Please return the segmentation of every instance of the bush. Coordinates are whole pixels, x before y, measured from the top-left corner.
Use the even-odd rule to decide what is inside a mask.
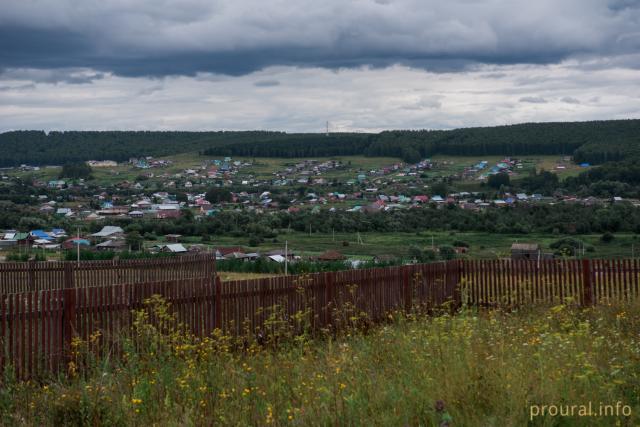
[[[255,247],[259,246],[262,242],[263,241],[259,236],[253,235],[252,235],[249,240],[248,242],[249,246]]]
[[[603,243],[609,243],[613,241],[615,237],[612,233],[608,232],[607,232],[603,234],[600,239]]]
[[[36,261],[46,261],[46,257],[43,253],[39,252],[35,252],[33,253],[29,252],[23,253],[16,252],[12,252],[6,255],[6,261],[20,262],[24,262],[28,261],[32,259]]]
[[[554,250],[554,255],[563,257],[570,256],[574,256],[576,253],[577,248],[573,247],[573,246],[565,244],[562,245],[558,247],[557,247],[555,251]]]
[[[439,251],[440,257],[444,260],[450,260],[455,258],[456,256],[456,252],[454,247],[449,245],[443,245],[439,247]]]
[[[456,240],[453,242],[453,246],[456,247],[462,247],[469,248],[470,246],[468,242],[460,240]]]

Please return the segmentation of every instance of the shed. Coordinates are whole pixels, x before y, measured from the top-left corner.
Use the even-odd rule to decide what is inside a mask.
[[[536,259],[541,256],[541,248],[539,244],[535,243],[513,243],[511,246],[511,259]]]
[[[161,252],[180,253],[184,253],[188,252],[187,250],[182,244],[178,243],[173,243],[175,244],[168,244],[161,248]]]

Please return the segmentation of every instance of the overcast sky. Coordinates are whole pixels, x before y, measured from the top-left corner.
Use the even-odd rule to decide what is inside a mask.
[[[322,132],[328,119],[332,131],[376,131],[384,129],[441,128],[546,121],[640,118],[640,0],[271,0],[19,0],[0,0],[0,131],[16,129],[66,130],[70,129],[171,130],[265,129]]]

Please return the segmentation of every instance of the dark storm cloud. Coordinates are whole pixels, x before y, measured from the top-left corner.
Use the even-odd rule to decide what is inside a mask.
[[[243,75],[272,65],[317,66],[325,68],[382,67],[397,63],[437,71],[467,70],[477,64],[554,63],[571,56],[596,57],[635,54],[640,48],[640,34],[637,29],[640,21],[639,2],[630,0],[567,0],[560,2],[550,0],[470,1],[379,0],[273,1],[246,0],[233,2],[204,0],[140,0],[135,2],[50,0],[5,3],[0,18],[0,68],[78,69],[86,68],[128,76],[194,75],[203,72]],[[626,57],[635,65],[635,57]]]

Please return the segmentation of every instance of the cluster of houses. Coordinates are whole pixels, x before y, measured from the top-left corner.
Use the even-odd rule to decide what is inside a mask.
[[[180,217],[181,213],[182,204],[175,200],[175,196],[165,192],[155,192],[149,197],[144,196],[131,203],[126,204],[124,199],[116,195],[109,195],[105,192],[95,195],[91,198],[101,207],[95,209],[60,207],[58,202],[52,200],[44,203],[40,206],[39,211],[46,214],[56,215],[61,217],[72,218],[87,221],[95,221],[110,217],[148,218],[161,219],[175,218]],[[120,200],[124,203],[119,204]]]
[[[15,230],[6,230],[0,233],[0,249],[10,249],[14,247],[26,247],[38,249],[60,250],[68,250],[80,248],[84,250],[107,251],[118,252],[128,250],[125,233],[121,227],[108,225],[103,227],[100,231],[84,236],[79,235],[69,236],[65,230],[57,228],[48,231],[42,230],[34,230],[27,232],[19,232]],[[155,252],[186,253],[190,251],[177,241],[180,236],[176,235],[166,235],[167,244],[157,244],[150,249]],[[197,245],[191,251],[197,251],[203,249]]]
[[[65,230],[57,228],[52,229],[48,231],[42,230],[32,230],[28,232],[19,232],[15,230],[6,230],[0,234],[0,248],[10,248],[16,246],[21,246],[46,249],[73,249],[77,247],[87,247],[95,246],[95,250],[103,250],[110,249],[114,247],[125,248],[125,241],[124,232],[122,228],[114,226],[105,226],[98,232],[85,237],[79,236],[69,236]]]
[[[345,166],[343,163],[337,160],[330,160],[322,162],[312,159],[308,159],[287,167],[283,170],[272,173],[281,180],[291,176],[300,176],[300,180],[305,177],[321,175],[332,170],[341,169]]]
[[[302,196],[283,195],[287,202],[286,208],[291,214],[307,207],[316,209],[320,206],[329,205],[332,212],[341,209],[350,212],[368,212],[387,211],[397,209],[418,208],[428,205],[441,206],[455,204],[465,210],[480,210],[492,207],[504,207],[527,204],[553,203],[578,203],[588,205],[628,202],[640,207],[640,201],[615,197],[611,199],[601,199],[593,197],[580,198],[573,196],[548,197],[540,194],[514,193],[506,193],[498,198],[487,198],[480,192],[458,192],[442,195],[415,194],[417,195],[388,194],[374,186],[360,191],[346,192],[329,191],[325,193],[319,192],[310,192]],[[95,221],[113,217],[127,217],[133,219],[156,219],[161,220],[179,218],[185,208],[191,209],[196,216],[212,216],[222,207],[212,205],[205,197],[205,193],[186,193],[187,201],[177,202],[175,195],[164,191],[158,191],[147,196],[127,197],[103,193],[93,196],[93,201],[100,206],[96,209],[89,209],[85,206],[70,207],[51,200],[41,204],[39,210],[42,213],[85,221]],[[282,208],[271,191],[252,192],[243,191],[231,193],[230,206],[242,205],[246,209],[260,212],[266,210],[278,210]],[[279,194],[278,199],[284,197]]]
[[[130,158],[128,162],[131,166],[132,165],[137,168],[142,169],[158,168],[171,166],[174,163],[170,160],[160,159],[155,159],[151,156],[145,156],[147,157],[135,158]]]

